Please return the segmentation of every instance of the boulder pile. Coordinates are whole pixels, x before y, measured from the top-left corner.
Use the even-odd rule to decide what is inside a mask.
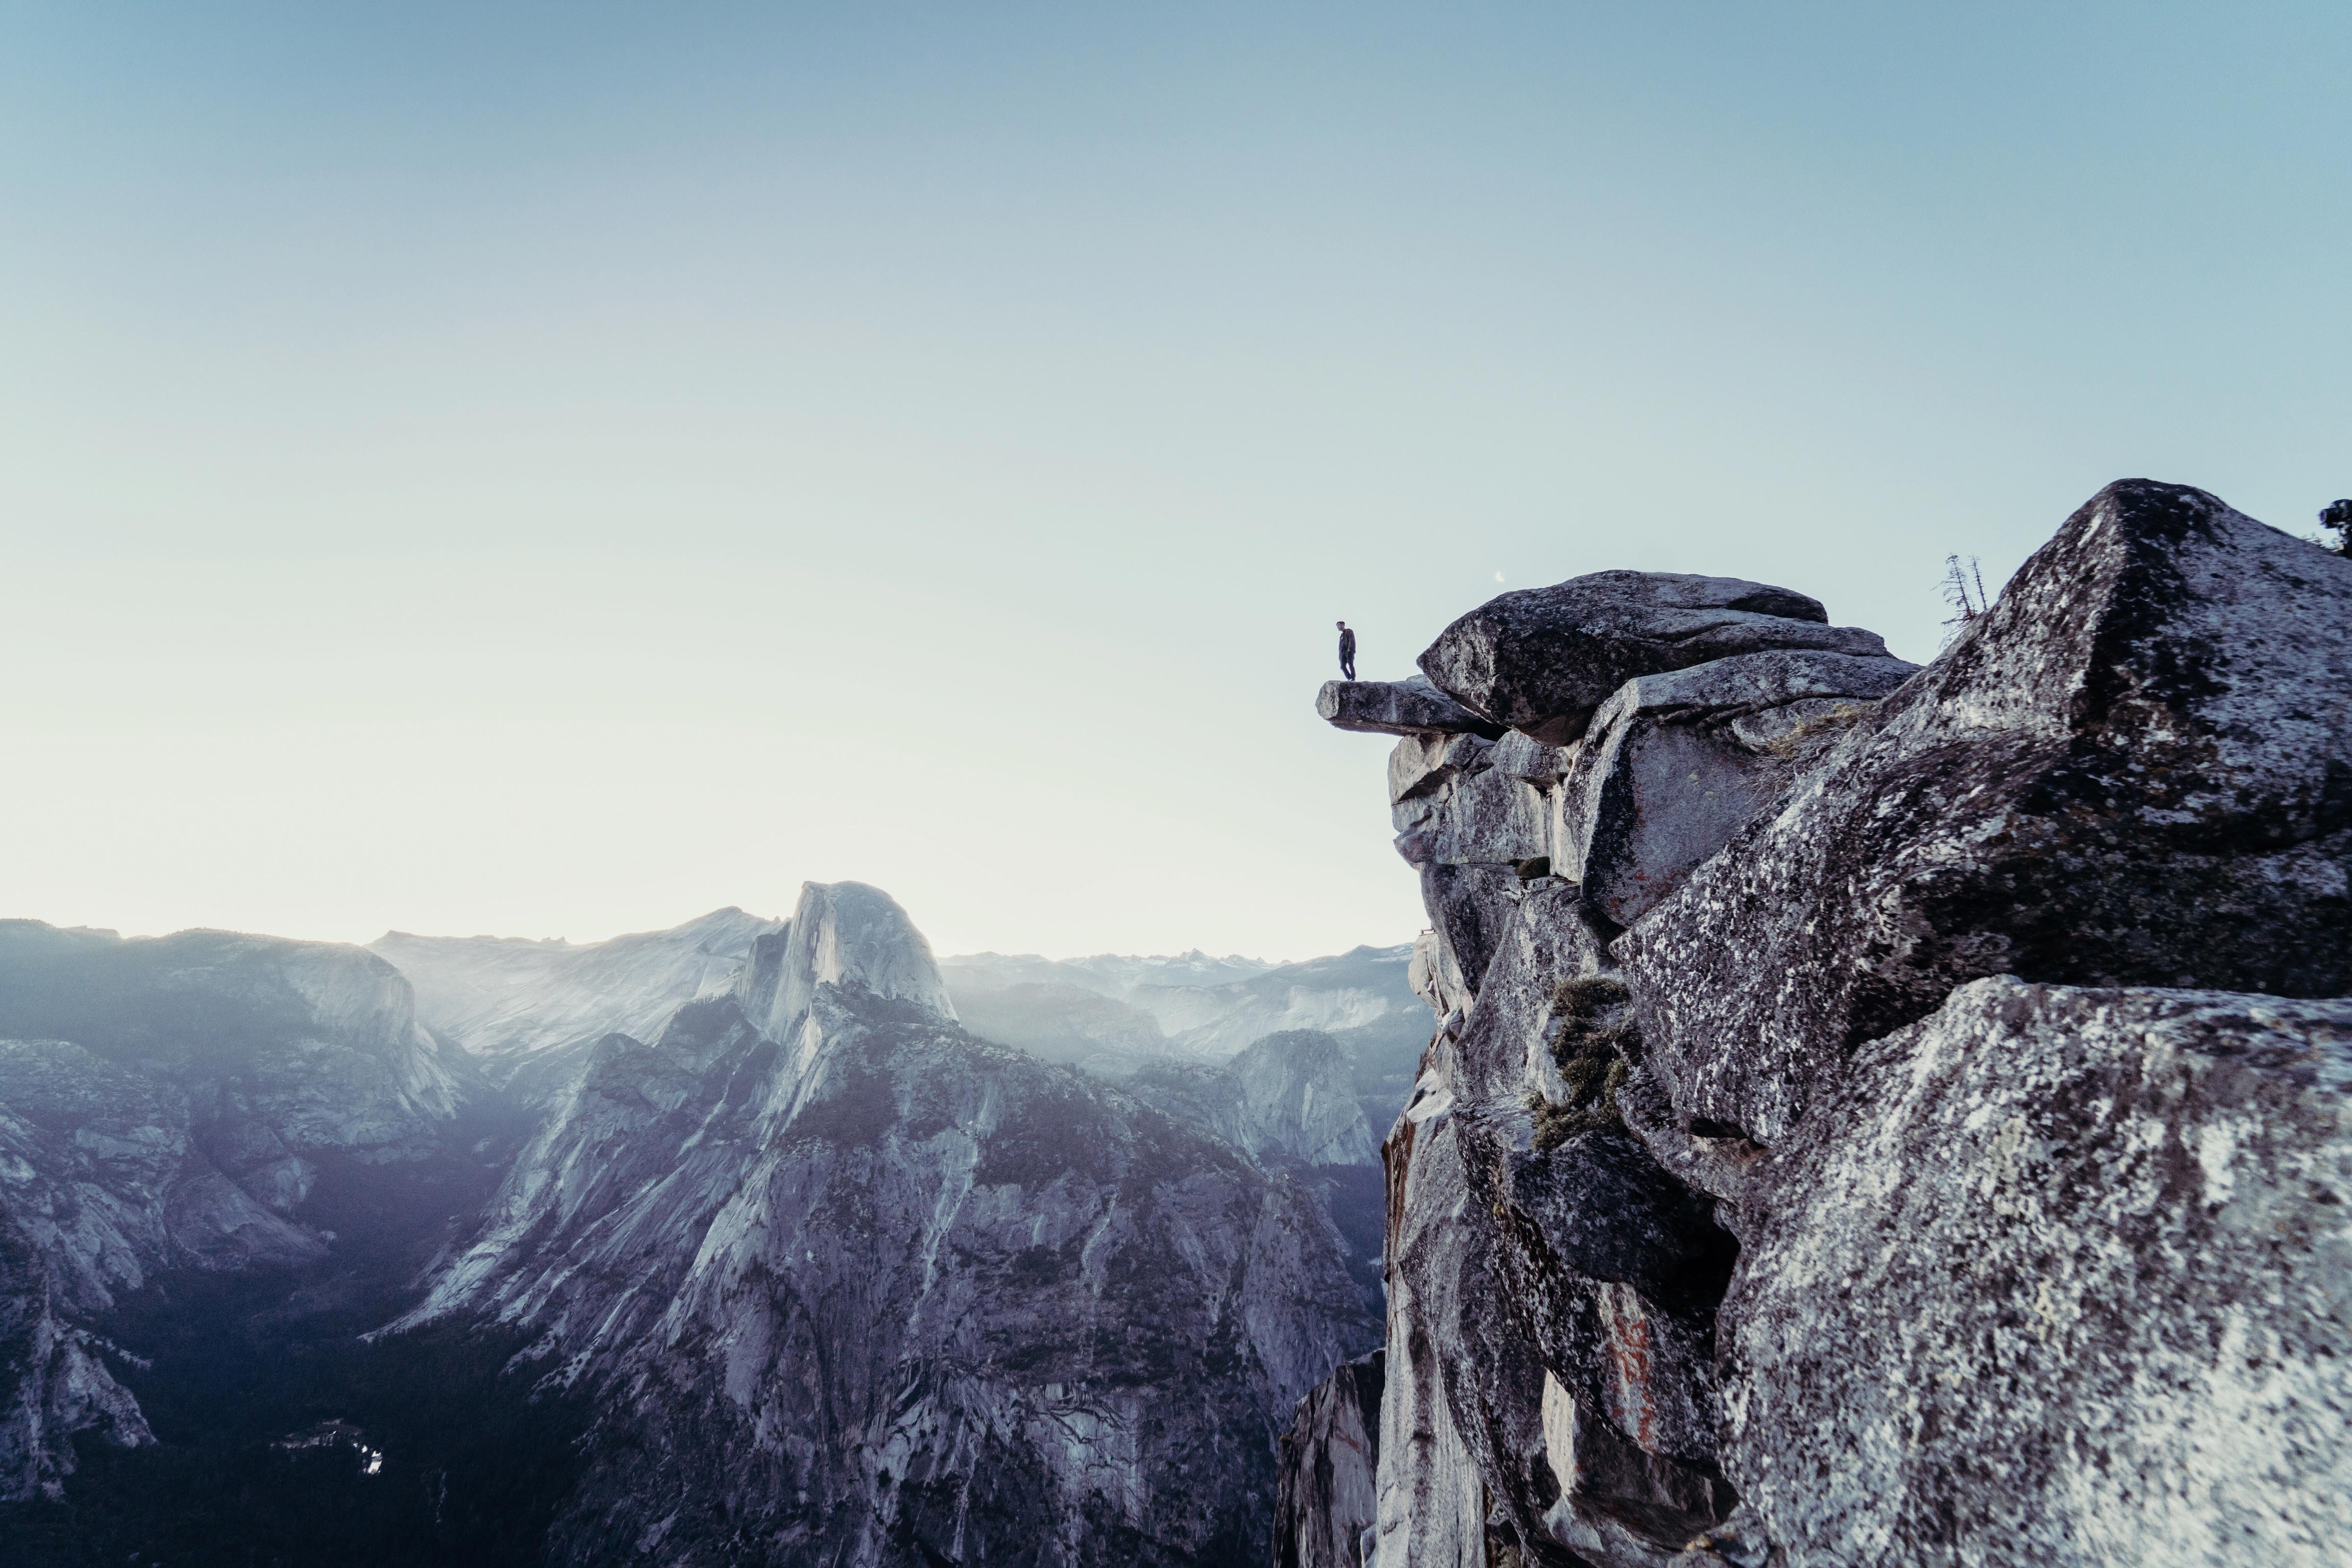
[[[1354,1384],[1312,1395],[1286,1449],[1284,1562],[1387,1568],[1524,1564],[2329,1564],[2352,1551],[2352,563],[2189,488],[2128,479],[2093,497],[1930,667],[1911,667],[1799,593],[1735,579],[1612,571],[1493,599],[1440,633],[1412,682],[1330,682],[1318,710],[1339,728],[1396,735],[1388,775],[1400,854],[1420,877],[1428,917],[1412,978],[1438,1020],[1412,1097],[1387,1139],[1389,1310],[1370,1530],[1358,1527],[1349,1413],[1373,1409]],[[1321,1497],[1349,1518],[1297,1517]]]

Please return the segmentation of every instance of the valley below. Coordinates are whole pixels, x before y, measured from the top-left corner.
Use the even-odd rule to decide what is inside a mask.
[[[2125,479],[2097,493],[1923,667],[1793,590],[1731,577],[1610,571],[1496,596],[1441,629],[1407,680],[1328,682],[1321,720],[1384,741],[1394,850],[1429,920],[1415,942],[1314,958],[935,956],[908,910],[874,886],[810,882],[781,919],[734,910],[594,944],[390,933],[364,948],[199,930],[157,938],[0,921],[0,1558],[11,1563],[400,1563],[1643,1568],[2331,1567],[2352,1538],[2352,562],[2187,487]]]
[[[1409,1081],[1426,1014],[1406,984],[1407,949],[1285,966],[1235,959],[952,960],[943,965],[887,894],[844,883],[808,889],[789,920],[721,910],[677,929],[591,944],[388,935],[367,950],[206,931],[142,941],[21,921],[0,923],[0,1173],[7,1201],[0,1302],[13,1394],[0,1438],[0,1548],[25,1563],[1165,1561],[1258,1563],[1272,1524],[1276,1435],[1300,1396],[1380,1336],[1382,1186],[1369,1107]],[[965,1029],[969,1004],[1009,1041]]]

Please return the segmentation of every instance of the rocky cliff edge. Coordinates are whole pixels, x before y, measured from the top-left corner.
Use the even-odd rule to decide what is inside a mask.
[[[1413,979],[1438,1020],[1412,1101],[1387,1139],[1389,1327],[1368,1531],[1347,1412],[1372,1409],[1351,1385],[1303,1405],[1286,1456],[1285,1499],[1326,1500],[1347,1518],[1285,1517],[1284,1562],[1411,1568],[1517,1563],[1704,1565],[2336,1563],[2352,1533],[2352,563],[2244,517],[2202,490],[2129,479],[2095,496],[1924,671],[1790,590],[1730,579],[1614,572],[1499,598],[1445,628],[1411,684],[1331,683],[1317,705],[1339,728],[1396,734],[1388,776],[1401,855],[1420,879],[1429,918]]]

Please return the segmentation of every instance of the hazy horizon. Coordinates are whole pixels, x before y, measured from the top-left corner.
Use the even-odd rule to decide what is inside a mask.
[[[1344,954],[1361,947],[1384,951],[1411,946],[1412,936],[1391,942],[1368,941],[1332,950],[1285,954],[1222,952],[1195,945],[1147,952],[1101,949],[1066,952],[988,948],[948,951],[932,942],[933,952],[940,963],[981,957],[1038,958],[1057,963],[1102,957],[1145,958],[1180,958],[1196,954],[1217,961],[1241,961],[1277,966]],[[394,935],[430,940],[511,942],[583,948],[634,936],[658,934],[730,910],[779,923],[789,918],[789,912],[772,915],[737,904],[719,904],[668,924],[638,926],[586,937],[492,931],[424,931],[388,927],[365,939],[296,938],[301,940],[339,942],[364,947]],[[136,931],[106,922],[45,922],[55,927],[111,932],[126,940],[145,940],[200,930],[227,931],[238,935],[285,936],[289,933],[199,924],[163,931]],[[0,920],[44,920],[40,915],[0,912]]]
[[[871,881],[901,901],[940,952],[1325,953],[1408,940],[1423,923],[1412,875],[1390,853],[1380,739],[1330,732],[1311,710],[1340,616],[1360,629],[1364,676],[1398,678],[1443,624],[1490,595],[1610,566],[1739,574],[1801,589],[1915,660],[1936,651],[1944,556],[1977,554],[1995,584],[2101,484],[2132,474],[2197,484],[2294,533],[2352,483],[2351,291],[2352,131],[2338,110],[2352,12],[2322,6],[1990,6],[1948,15],[1811,5],[1696,13],[1580,7],[458,8],[11,7],[0,84],[0,516],[8,574],[0,681],[0,911],[149,934],[199,925],[363,942],[387,930],[600,938],[736,905],[785,909],[802,879]]]

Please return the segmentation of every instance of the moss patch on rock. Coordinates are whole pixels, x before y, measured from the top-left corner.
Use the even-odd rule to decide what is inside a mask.
[[[1628,1058],[1639,1052],[1640,1037],[1629,1006],[1630,996],[1622,984],[1607,976],[1581,976],[1563,982],[1554,994],[1552,1010],[1561,1023],[1550,1050],[1569,1094],[1559,1101],[1531,1092],[1526,1103],[1535,1121],[1534,1143],[1538,1150],[1553,1150],[1578,1134],[1622,1124],[1616,1096],[1629,1075]]]

